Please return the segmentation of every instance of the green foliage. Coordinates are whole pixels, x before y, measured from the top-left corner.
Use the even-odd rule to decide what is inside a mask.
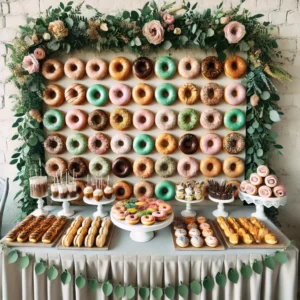
[[[279,122],[282,114],[278,105],[279,96],[272,79],[285,80],[291,80],[291,76],[273,61],[282,56],[275,38],[270,34],[273,27],[269,22],[260,22],[261,14],[251,15],[247,9],[240,9],[243,2],[230,10],[224,10],[222,1],[214,10],[208,9],[201,12],[196,10],[197,3],[183,2],[182,6],[174,8],[176,1],[165,3],[160,8],[155,1],[148,1],[140,10],[126,10],[109,14],[102,13],[90,5],[85,6],[94,12],[93,18],[88,19],[81,14],[83,2],[73,8],[73,0],[66,3],[60,3],[58,7],[49,7],[44,14],[36,18],[27,18],[27,24],[20,27],[20,33],[17,39],[11,44],[6,45],[11,54],[7,65],[13,73],[9,80],[14,82],[20,91],[19,95],[10,95],[16,102],[14,109],[16,119],[12,127],[17,130],[12,140],[22,140],[22,145],[16,149],[10,163],[16,165],[18,174],[14,181],[18,181],[22,190],[15,197],[19,204],[21,215],[27,215],[36,208],[36,201],[30,197],[28,180],[31,175],[40,172],[39,160],[41,157],[41,167],[44,168],[43,131],[42,125],[29,112],[34,109],[42,113],[42,103],[41,99],[44,88],[44,79],[40,72],[29,74],[22,66],[23,57],[33,53],[36,48],[42,48],[45,52],[46,58],[61,53],[67,53],[75,49],[91,48],[100,52],[107,51],[121,51],[125,48],[139,55],[146,55],[161,49],[168,51],[173,49],[196,48],[206,51],[214,49],[220,60],[224,61],[227,53],[239,51],[247,53],[248,71],[244,81],[247,87],[248,102],[247,107],[247,135],[246,178],[261,164],[269,164],[270,154],[273,149],[281,156],[282,146],[276,143],[276,135],[271,130],[274,122]],[[235,44],[230,44],[225,37],[224,30],[225,25],[224,18],[242,23],[246,29],[246,33],[242,40]],[[153,20],[159,20],[164,29],[164,40],[158,45],[151,44],[143,34],[143,28],[146,23]],[[164,23],[163,14],[167,12],[175,16],[175,24],[169,25]],[[54,32],[49,24],[58,20],[62,22],[63,26],[61,33]],[[255,93],[261,99],[256,107],[250,103],[250,98]],[[272,208],[267,211],[269,217],[276,221],[277,209]],[[175,14],[180,10],[184,10],[183,14]]]

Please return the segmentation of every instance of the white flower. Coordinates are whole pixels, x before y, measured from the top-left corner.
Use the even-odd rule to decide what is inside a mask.
[[[175,30],[173,31],[175,35],[180,35],[181,33],[181,29],[177,27],[178,28],[173,29]]]
[[[104,31],[108,31],[108,28],[107,23],[101,23],[100,26],[100,30]]]
[[[50,40],[51,39],[51,35],[47,32],[43,34],[43,39],[46,40]]]

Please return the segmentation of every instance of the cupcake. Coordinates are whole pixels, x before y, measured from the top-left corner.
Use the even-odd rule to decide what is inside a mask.
[[[91,186],[87,186],[86,188],[85,186],[83,193],[84,191],[84,196],[89,199],[93,198],[93,188]]]
[[[109,186],[106,186],[104,190],[104,197],[107,199],[111,199],[113,194],[113,188]]]
[[[101,201],[101,200],[103,197],[103,191],[100,189],[96,189],[93,193],[93,199],[96,201]]]
[[[199,191],[195,191],[194,196],[195,200],[201,200],[202,196],[202,192],[200,189]]]

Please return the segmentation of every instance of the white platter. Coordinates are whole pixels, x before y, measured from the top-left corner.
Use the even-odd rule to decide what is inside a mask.
[[[131,239],[137,242],[146,242],[151,240],[154,236],[154,231],[157,231],[166,227],[170,225],[173,221],[174,217],[174,213],[172,211],[172,214],[168,215],[166,220],[162,222],[155,222],[155,224],[148,226],[144,225],[141,223],[135,225],[131,225],[127,224],[125,220],[118,220],[114,217],[112,213],[110,214],[112,222],[118,227],[125,230],[130,231],[130,235]]]

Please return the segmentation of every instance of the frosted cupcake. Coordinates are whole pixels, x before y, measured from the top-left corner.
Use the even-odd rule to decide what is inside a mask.
[[[86,186],[88,187],[85,187],[84,191],[82,192],[84,192],[84,196],[89,199],[93,198],[93,188],[90,186]]]

